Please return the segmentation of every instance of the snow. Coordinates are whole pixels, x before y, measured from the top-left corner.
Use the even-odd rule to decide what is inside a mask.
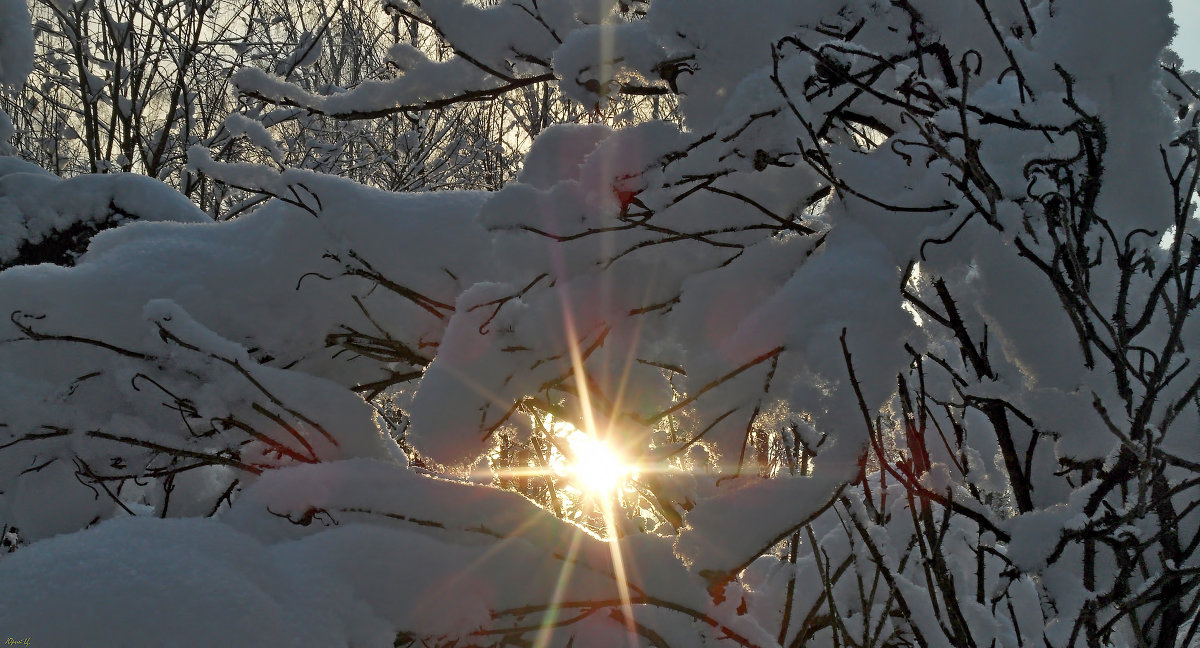
[[[586,156],[593,151],[600,142],[612,134],[612,129],[602,124],[558,124],[550,127],[540,134],[535,145],[525,157],[517,182],[543,191],[551,189],[560,182],[570,180],[580,180],[580,169]]]
[[[21,0],[5,0],[0,5],[0,85],[20,86],[33,68],[34,43],[30,15],[26,3]]]
[[[397,71],[323,94],[298,80],[338,53],[332,37],[305,31],[274,67],[241,69],[232,78],[244,111],[224,117],[224,131],[266,152],[273,166],[234,160],[189,141],[188,172],[266,201],[233,220],[216,222],[166,183],[129,173],[58,178],[16,158],[0,157],[0,519],[14,552],[0,555],[0,623],[52,646],[94,641],[133,645],[354,645],[532,643],[546,621],[548,645],[610,645],[623,641],[621,598],[630,597],[646,643],[679,645],[908,643],[926,645],[1066,646],[1092,605],[1113,621],[1112,645],[1154,643],[1133,626],[1171,602],[1138,597],[1195,566],[1197,318],[1177,319],[1195,284],[1183,274],[1193,219],[1166,175],[1194,163],[1196,101],[1157,63],[1174,32],[1167,2],[764,1],[752,11],[731,0],[551,1],[388,0],[398,19],[419,19],[449,45],[441,58],[405,43],[385,48]],[[622,82],[677,90],[679,122],[553,124],[535,138],[514,181],[495,192],[392,193],[286,164],[284,113],[366,118],[474,99],[532,81],[553,83],[574,119],[602,121]],[[490,486],[503,464],[500,440],[522,450],[548,419],[601,436],[638,464],[640,482],[604,540],[518,494]],[[32,66],[25,4],[0,0],[0,84],[20,85]]]
[[[114,641],[200,645],[230,634],[259,644],[391,646],[397,631],[437,637],[466,634],[491,622],[493,612],[543,603],[556,588],[564,563],[544,560],[547,553],[575,556],[565,600],[607,599],[616,595],[605,545],[557,521],[513,494],[421,477],[383,463],[342,462],[281,471],[250,489],[223,519],[118,518],[87,531],[59,536],[21,551],[20,559],[0,561],[0,575],[8,585],[0,596],[0,621],[52,645],[71,645],[111,622]],[[647,555],[634,586],[652,596],[665,594],[679,582],[653,583],[656,574],[670,574],[669,564],[656,567]],[[309,527],[299,527],[281,518],[300,513],[286,502],[322,510]],[[60,610],[80,608],[72,624],[62,624]],[[447,520],[435,530],[422,521],[421,515]],[[338,510],[339,500],[363,513]],[[639,554],[636,543],[629,548],[631,560]],[[444,517],[457,512],[459,523]]]
[[[0,170],[0,267],[43,261],[72,261],[85,249],[87,238],[76,242],[74,232],[81,229],[85,232],[104,229],[137,220],[155,222],[202,223],[211,221],[193,203],[160,182],[144,176],[129,174],[83,176],[67,179],[59,179],[30,164],[5,158]],[[59,248],[65,248],[65,256],[52,258]]]
[[[653,78],[655,66],[664,59],[664,51],[644,22],[626,23],[589,25],[573,31],[555,51],[552,67],[563,82],[560,86],[568,96],[586,105],[606,100],[600,89],[611,87],[625,78]],[[619,62],[611,57],[613,52],[620,52]]]
[[[5,588],[0,617],[5,626],[44,645],[80,645],[94,642],[99,635],[112,644],[200,646],[229,641],[231,637],[257,645],[321,646],[342,645],[390,645],[389,628],[339,582],[327,580],[318,568],[293,560],[311,557],[267,546],[216,521],[203,519],[158,520],[151,518],[122,518],[108,521],[87,532],[63,535],[21,550],[21,559],[0,562],[0,574],[11,587]],[[70,610],[70,623],[64,622],[65,611]]]
[[[277,142],[260,122],[240,113],[232,113],[226,118],[224,126],[233,137],[244,136],[252,143],[266,150],[277,163],[282,163],[284,156],[282,149]]]
[[[686,516],[687,524],[676,544],[676,553],[697,573],[716,580],[728,578],[746,566],[750,560],[810,520],[836,496],[844,480],[844,475],[829,476],[823,474],[816,478],[797,478],[766,480],[743,477],[724,487],[720,493],[701,502]],[[737,528],[739,533],[727,534],[722,529]]]
[[[13,152],[9,142],[15,134],[15,130],[10,118],[3,110],[0,110],[0,156],[9,155]]]

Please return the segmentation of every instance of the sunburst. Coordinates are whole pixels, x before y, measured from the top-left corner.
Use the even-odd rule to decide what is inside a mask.
[[[568,436],[568,441],[572,455],[570,465],[565,468],[578,488],[586,494],[595,499],[614,497],[632,475],[634,467],[626,462],[609,444],[578,431]]]

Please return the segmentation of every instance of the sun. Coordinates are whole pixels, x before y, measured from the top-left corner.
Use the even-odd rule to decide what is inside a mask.
[[[620,488],[631,473],[631,469],[609,445],[584,433],[571,434],[568,440],[573,455],[569,470],[578,481],[581,489],[594,496],[607,496],[613,494]]]

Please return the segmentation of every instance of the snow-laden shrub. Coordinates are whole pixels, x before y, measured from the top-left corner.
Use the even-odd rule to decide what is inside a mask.
[[[135,223],[98,234],[74,268],[18,267],[0,273],[2,398],[0,515],[34,543],[0,562],[0,574],[47,593],[1,606],[32,630],[70,641],[54,610],[83,603],[70,584],[85,577],[107,601],[152,590],[165,611],[202,607],[246,637],[268,636],[296,606],[313,605],[321,645],[564,645],[1185,646],[1197,640],[1200,387],[1195,193],[1200,179],[1200,94],[1192,76],[1158,62],[1173,33],[1167,2],[833,0],[745,3],[705,0],[607,3],[388,1],[388,12],[434,29],[454,55],[438,59],[402,50],[404,75],[321,96],[260,70],[234,75],[243,97],[347,121],[491,98],[548,80],[597,113],[620,94],[678,94],[683,127],[655,120],[628,128],[558,124],[538,136],[517,179],[494,194],[391,195],[314,173],[224,162],[194,148],[190,170],[273,201],[228,224]],[[560,425],[596,433],[639,468],[601,542],[571,524],[549,456],[562,454]],[[144,536],[188,556],[174,567],[165,552],[145,556],[154,578],[131,582],[120,573]],[[261,568],[244,576],[262,599],[226,596],[220,587],[240,548]],[[193,563],[213,572],[188,595],[172,594],[169,581]],[[215,522],[112,520],[70,536],[42,538],[127,516],[216,516]],[[127,629],[132,611],[116,607],[85,625]],[[543,507],[487,486],[490,468]],[[315,577],[328,585],[327,600],[299,596]]]

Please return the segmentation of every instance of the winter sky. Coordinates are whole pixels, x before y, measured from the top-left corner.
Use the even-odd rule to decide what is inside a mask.
[[[1172,44],[1172,48],[1183,58],[1188,68],[1200,68],[1200,0],[1174,0],[1174,19],[1178,26],[1179,30]]]

